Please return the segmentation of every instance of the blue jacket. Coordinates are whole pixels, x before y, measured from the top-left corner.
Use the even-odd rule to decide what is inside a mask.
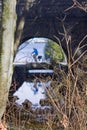
[[[33,50],[35,50],[31,53],[37,55],[38,55],[38,51],[35,47]]]

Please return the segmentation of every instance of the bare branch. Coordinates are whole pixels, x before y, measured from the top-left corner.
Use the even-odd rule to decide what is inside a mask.
[[[83,2],[81,3],[76,0],[71,0],[73,1],[73,5],[66,9],[65,8],[65,12],[70,10],[74,8],[78,8],[86,12],[87,14],[87,3],[85,2]]]
[[[76,55],[79,49],[83,48],[83,45],[81,48],[80,46],[83,41],[87,38],[87,35],[85,36],[84,37],[80,42],[75,52],[74,53],[74,54],[72,58],[74,58]],[[85,44],[85,46],[86,46],[86,45]]]
[[[79,61],[79,59],[81,59],[83,55],[87,52],[87,50],[85,51],[73,62],[70,66],[71,67]]]

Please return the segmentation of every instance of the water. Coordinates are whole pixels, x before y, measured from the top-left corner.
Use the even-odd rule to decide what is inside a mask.
[[[45,82],[46,83],[40,82],[30,82],[24,81],[24,82],[20,87],[13,95],[14,96],[16,96],[20,99],[16,100],[16,102],[17,104],[22,105],[22,103],[24,103],[26,99],[30,101],[32,105],[33,110],[34,109],[38,108],[42,108],[42,109],[46,107],[44,106],[45,107],[41,107],[40,102],[41,99],[45,99],[46,97],[46,88],[49,87],[50,87],[50,85],[51,81]]]

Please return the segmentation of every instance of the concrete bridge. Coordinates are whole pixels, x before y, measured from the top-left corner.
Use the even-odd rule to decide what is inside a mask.
[[[39,0],[35,0],[31,7],[26,11],[25,16],[25,25],[23,30],[23,34],[21,40],[22,41],[24,41],[30,38],[35,37],[43,37],[51,39],[57,42],[58,44],[57,38],[56,40],[55,36],[60,38],[60,41],[63,37],[58,33],[60,32],[64,33],[62,23],[60,19],[63,19],[65,15],[66,17],[64,24],[66,28],[68,35],[71,35],[71,39],[72,39],[71,43],[71,47],[73,51],[74,51],[76,47],[77,47],[79,43],[82,39],[87,33],[87,13],[78,8],[74,8],[70,10],[66,11],[65,10],[71,6],[73,5],[73,4],[72,0]],[[17,6],[18,22],[22,15],[22,11],[24,6],[24,0],[19,0]],[[67,53],[67,50],[65,40],[64,40],[60,42],[62,42],[62,46],[66,53]],[[81,44],[87,44],[87,40],[86,40]],[[79,0],[79,2],[82,2],[84,0]],[[82,50],[87,49],[86,47]]]
[[[64,24],[66,28],[68,35],[71,35],[72,40],[71,43],[71,47],[73,51],[74,51],[76,47],[77,47],[79,43],[82,39],[87,33],[87,13],[78,8],[74,8],[70,10],[66,11],[65,10],[71,6],[73,5],[73,4],[72,0],[32,0],[31,5],[30,4],[29,10],[26,11],[24,15],[25,15],[25,25],[23,31],[23,36],[22,34],[21,40],[22,42],[30,38],[35,37],[43,37],[48,38],[57,42],[58,44],[57,38],[56,40],[55,36],[61,39],[64,38],[58,33],[61,32],[63,33],[63,29],[62,24],[60,19],[63,19],[65,15],[66,17]],[[19,21],[22,15],[22,12],[24,8],[24,4],[25,0],[17,0],[17,4],[16,9],[18,17],[18,21],[17,22]],[[65,40],[64,40],[60,42],[62,42],[62,46],[66,54],[67,54],[67,50]],[[0,0],[0,20],[1,20],[2,2],[2,0]],[[87,44],[87,40],[85,40],[81,45]],[[77,0],[80,2],[84,2],[86,0]],[[87,49],[87,46],[85,46],[83,50]]]

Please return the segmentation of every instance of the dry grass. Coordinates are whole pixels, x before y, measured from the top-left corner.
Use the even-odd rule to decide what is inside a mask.
[[[4,117],[4,120],[6,120],[10,126],[14,127],[15,130],[24,130],[28,128],[25,128],[25,126],[29,128],[28,129],[31,128],[31,130],[64,130],[62,129],[69,130],[86,130],[87,128],[87,50],[81,53],[82,54],[78,56],[80,57],[75,58],[76,54],[78,54],[79,50],[82,50],[80,49],[85,47],[80,44],[85,40],[87,39],[87,35],[82,39],[73,55],[72,54],[70,46],[71,42],[72,44],[71,38],[72,37],[68,35],[65,27],[63,23],[63,27],[64,33],[62,33],[63,35],[63,39],[65,39],[68,53],[68,61],[67,68],[68,66],[68,71],[66,72],[60,68],[53,67],[56,74],[56,76],[55,81],[53,77],[52,77],[51,81],[52,79],[51,89],[46,89],[46,90],[48,97],[48,101],[52,108],[52,111],[47,114],[47,111],[44,115],[42,111],[42,116],[44,117],[45,121],[37,123],[35,119],[36,118],[38,114],[36,111],[32,111],[30,108],[26,107],[22,107],[16,106],[14,99],[9,101],[7,105],[7,110]],[[87,7],[84,8],[85,4],[84,6],[76,1],[77,0],[73,0],[74,5],[66,10],[67,11],[75,6],[76,8],[76,6],[83,10],[83,8],[86,13],[87,11]],[[60,39],[56,38],[58,41],[61,46],[61,42]],[[64,18],[63,21],[61,22],[64,22]],[[8,129],[11,130],[11,128]],[[33,121],[33,126],[32,124]],[[12,121],[12,125],[11,123]],[[39,124],[39,128],[38,126]]]
[[[41,130],[45,129],[50,130],[60,129],[73,130],[86,130],[87,128],[87,79],[87,74],[86,70],[87,70],[86,66],[87,60],[87,55],[85,54],[74,64],[73,64],[72,68],[69,68],[71,66],[68,66],[68,73],[63,70],[56,68],[55,67],[55,72],[58,72],[58,76],[57,76],[56,80],[54,80],[52,79],[51,89],[46,89],[49,101],[48,99],[49,104],[52,106],[52,111],[48,113],[46,111],[45,115],[43,112],[41,113],[43,118],[44,118],[42,122],[37,122],[35,119],[40,111],[41,110],[33,111],[29,108],[24,106],[25,107],[16,106],[14,97],[12,101],[12,99],[8,102],[6,114],[5,112],[5,118],[9,124],[10,121],[10,127],[11,125],[17,130],[17,129],[20,130],[25,129],[25,126],[30,128],[33,130],[39,130],[41,127]],[[38,125],[39,123],[39,127],[37,127]],[[72,71],[73,68],[73,73]],[[33,125],[31,124],[34,123]]]
[[[65,72],[60,70],[61,81],[59,83],[57,87],[54,87],[54,96],[50,96],[50,93],[48,93],[49,96],[52,101],[53,105],[55,108],[59,117],[60,114],[59,120],[60,124],[66,129],[71,130],[69,129],[76,130],[86,130],[87,128],[87,50],[81,53],[77,58],[75,57],[78,53],[84,46],[81,46],[81,44],[86,38],[87,40],[87,35],[82,39],[73,55],[72,54],[70,46],[71,42],[71,36],[67,35],[66,29],[64,25],[63,23],[63,25],[64,33],[62,33],[64,40],[65,38],[68,54],[68,65],[67,63],[68,68],[68,72],[66,74]],[[61,41],[57,38],[60,44],[61,46]],[[85,45],[86,47],[87,45],[87,44]]]

